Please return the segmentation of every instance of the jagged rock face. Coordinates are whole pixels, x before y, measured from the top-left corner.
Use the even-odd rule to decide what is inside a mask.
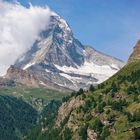
[[[31,74],[27,71],[22,70],[14,67],[15,66],[11,66],[8,70],[6,75],[5,78],[8,79],[12,79],[12,80],[25,85],[29,87],[31,86],[35,87],[39,87],[37,80],[38,82],[38,80],[34,74]]]
[[[13,81],[13,83],[18,83],[15,86],[21,85],[24,86],[31,88],[29,87],[36,88],[40,88],[40,87],[49,89],[53,90],[62,91],[68,91],[70,90],[63,87],[56,85],[58,84],[51,83],[48,79],[37,74],[27,70],[23,70],[19,68],[14,67],[16,66],[12,66],[7,70],[7,74],[5,75],[5,79]]]
[[[11,87],[16,87],[18,85],[15,81],[3,78],[0,78],[0,88]]]
[[[69,116],[72,111],[84,104],[84,103],[83,99],[82,101],[80,97],[75,98],[74,96],[70,101],[66,102],[63,103],[60,108],[59,108],[57,117],[56,122],[56,127],[60,127],[61,123],[63,122],[65,118]]]
[[[82,54],[78,51],[76,46],[84,47],[78,41],[74,39],[73,35],[71,30],[65,21],[58,16],[54,15],[55,16],[51,16],[50,24],[49,28],[45,31],[41,33],[41,39],[37,41],[36,42],[30,50],[22,57],[24,57],[23,61],[21,57],[21,59],[17,60],[16,65],[26,69],[25,65],[29,63],[29,62],[33,64],[38,64],[42,62],[46,64],[47,65],[56,64],[60,66],[66,65],[67,66],[73,66],[80,65],[84,62]]]
[[[128,63],[133,62],[140,60],[140,39],[135,46],[133,52],[129,58]]]
[[[82,45],[78,40],[74,38],[72,31],[67,23],[61,17],[56,14],[53,13],[50,19],[50,23],[49,28],[48,28],[40,34],[40,39],[36,41],[30,50],[26,53],[19,59],[16,61],[15,66],[22,69],[27,70],[27,69],[36,73],[43,77],[46,77],[50,82],[72,89],[78,89],[81,87],[85,87],[91,84],[95,85],[100,83],[107,79],[115,73],[121,68],[123,67],[124,63],[121,61],[112,57],[106,55],[97,51],[91,47]]]
[[[86,61],[91,62],[93,62],[95,64],[100,65],[98,66],[108,65],[112,66],[112,70],[113,68],[116,69],[121,69],[124,64],[124,62],[122,62],[122,61],[118,59],[105,54],[94,49],[93,47],[89,46],[85,46],[85,53],[84,53]],[[116,64],[116,68],[115,66]]]

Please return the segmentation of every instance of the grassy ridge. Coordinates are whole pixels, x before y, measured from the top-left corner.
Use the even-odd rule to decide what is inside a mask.
[[[45,105],[50,102],[50,101],[54,99],[57,100],[61,100],[62,98],[63,97],[68,95],[71,93],[66,92],[62,92],[51,90],[50,90],[43,88],[25,88],[20,87],[18,88],[1,88],[0,91],[0,95],[5,95],[12,96],[22,99],[27,102],[34,106],[37,109],[42,109],[44,106]]]

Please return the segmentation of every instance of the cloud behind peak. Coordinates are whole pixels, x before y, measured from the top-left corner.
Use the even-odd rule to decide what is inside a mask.
[[[30,48],[39,36],[40,32],[46,29],[49,24],[49,20],[52,13],[52,12],[48,7],[44,7],[34,6],[30,5],[28,8],[23,6],[19,3],[11,3],[0,0],[0,75],[4,75],[6,72],[7,68],[15,62],[18,57],[19,57],[28,50],[30,49]]]

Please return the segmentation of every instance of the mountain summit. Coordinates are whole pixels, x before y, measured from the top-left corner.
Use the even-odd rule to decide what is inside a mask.
[[[100,83],[107,79],[114,74],[124,66],[124,63],[120,60],[104,54],[97,51],[92,47],[84,45],[74,37],[71,29],[67,22],[58,15],[53,12],[50,18],[50,23],[48,28],[40,34],[40,39],[36,40],[36,41],[29,51],[28,51],[20,58],[16,61],[15,66],[24,70],[28,70],[38,74],[44,77],[51,82],[55,83],[61,86],[67,87],[71,89],[79,89],[80,87],[87,86],[90,84],[94,84],[95,85]]]

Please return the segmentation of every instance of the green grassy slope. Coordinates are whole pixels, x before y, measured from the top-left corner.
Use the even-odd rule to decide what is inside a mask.
[[[60,100],[63,99],[61,98],[70,94],[69,92],[61,92],[53,90],[49,90],[44,88],[30,88],[20,87],[16,88],[12,87],[12,88],[10,87],[8,88],[1,88],[0,91],[0,95],[5,95],[12,96],[22,99],[27,102],[29,103],[38,110],[41,111],[44,106],[45,105],[50,102],[50,101],[54,99],[56,100]]]
[[[55,127],[55,122],[57,119],[57,110],[56,117],[52,120],[44,120],[46,119],[41,120],[41,124],[46,125],[42,127],[47,129],[44,131],[38,130],[39,137],[34,137],[34,140],[60,140],[58,139],[69,140],[73,139],[76,140],[87,140],[87,138],[91,136],[90,134],[92,133],[92,136],[98,140],[136,140],[140,139],[140,62],[135,62],[127,65],[110,79],[99,85],[95,88],[91,87],[88,92],[79,92],[75,95],[75,99],[78,95],[83,102],[84,100],[84,104],[79,107],[72,110],[68,116],[65,116],[65,119],[61,122],[61,126],[58,128]],[[53,122],[53,126],[48,130],[48,126]],[[32,138],[28,137],[29,140],[32,140]],[[68,101],[72,100],[70,98]],[[67,100],[65,100],[68,104]]]

